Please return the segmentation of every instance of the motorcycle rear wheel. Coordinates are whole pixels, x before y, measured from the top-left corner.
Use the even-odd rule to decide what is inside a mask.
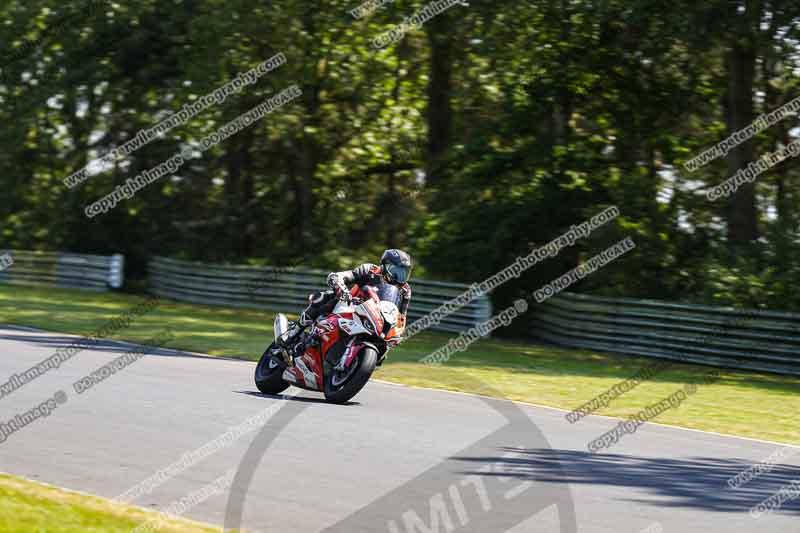
[[[288,388],[291,385],[282,378],[284,369],[270,358],[270,352],[275,343],[273,342],[265,351],[262,355],[255,369],[255,383],[260,392],[267,394],[279,394]]]
[[[377,354],[376,350],[366,345],[358,355],[357,360],[350,363],[356,367],[344,382],[334,386],[334,381],[335,372],[331,372],[326,375],[324,385],[324,392],[326,400],[331,403],[342,404],[347,402],[355,396],[364,386],[367,383],[376,367],[377,359]]]

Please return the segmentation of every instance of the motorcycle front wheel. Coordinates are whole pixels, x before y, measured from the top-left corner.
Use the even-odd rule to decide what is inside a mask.
[[[260,392],[267,394],[279,394],[288,388],[291,385],[282,378],[284,368],[273,360],[270,356],[270,352],[276,343],[273,342],[265,351],[262,355],[255,369],[255,383]]]
[[[376,366],[377,360],[377,351],[366,345],[357,356],[357,360],[352,362],[349,368],[342,372],[333,370],[325,376],[324,389],[325,398],[328,402],[340,404],[345,403],[355,396],[369,380]]]

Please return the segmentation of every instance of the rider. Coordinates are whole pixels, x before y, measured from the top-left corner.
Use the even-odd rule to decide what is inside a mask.
[[[298,322],[299,326],[290,331],[286,344],[290,346],[296,337],[322,314],[330,314],[338,300],[351,301],[351,294],[349,288],[356,284],[360,286],[369,285],[377,285],[384,281],[392,284],[400,289],[401,299],[398,309],[400,314],[397,325],[400,331],[404,330],[407,311],[411,296],[411,288],[407,282],[410,277],[412,266],[411,257],[404,251],[397,249],[388,249],[382,254],[379,266],[369,263],[363,264],[351,270],[340,272],[331,272],[326,279],[329,290],[312,293],[309,297],[309,305],[302,313]],[[314,336],[296,344],[294,352],[295,357],[301,356],[307,347],[317,341]]]

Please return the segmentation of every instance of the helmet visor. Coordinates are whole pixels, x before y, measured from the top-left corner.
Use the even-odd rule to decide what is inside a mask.
[[[387,273],[389,274],[390,279],[400,283],[405,283],[410,277],[411,271],[410,267],[388,263],[386,266]]]

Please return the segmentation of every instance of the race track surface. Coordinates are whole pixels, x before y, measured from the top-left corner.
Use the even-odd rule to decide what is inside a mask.
[[[243,528],[260,532],[479,532],[684,533],[739,532],[800,533],[800,498],[784,502],[780,510],[753,519],[748,510],[800,476],[800,453],[787,457],[772,470],[734,491],[725,481],[782,447],[773,444],[647,424],[603,453],[589,454],[587,443],[615,426],[617,420],[593,416],[569,425],[561,411],[460,394],[371,382],[350,406],[328,405],[317,394],[302,391],[295,397],[257,395],[252,379],[254,363],[201,357],[158,349],[78,395],[72,384],[132,348],[128,343],[103,342],[0,399],[0,424],[64,391],[67,399],[50,414],[11,434],[0,446],[0,471],[113,499],[226,432],[229,428],[261,415],[260,426],[221,447],[207,448],[199,460],[132,500],[134,505],[159,510],[210,484],[228,472],[240,470],[232,486],[191,507],[184,516],[232,528],[240,514]],[[0,383],[40,362],[77,337],[8,326],[0,327]]]

